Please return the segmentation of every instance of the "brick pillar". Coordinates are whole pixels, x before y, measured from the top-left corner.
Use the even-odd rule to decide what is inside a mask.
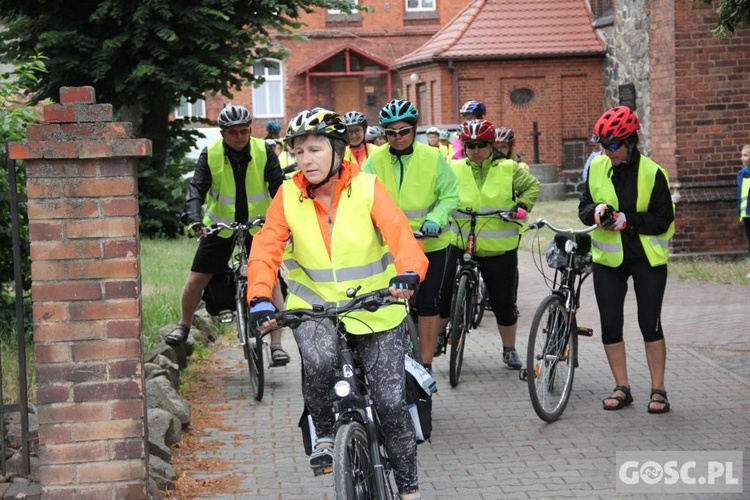
[[[93,87],[63,87],[60,91],[60,104],[44,106],[44,122],[28,126],[29,139],[9,145],[11,159],[26,160],[29,226],[31,245],[33,318],[40,447],[40,477],[44,498],[146,498],[147,481],[147,449],[142,351],[137,188],[137,158],[151,155],[151,141],[132,138],[132,124],[113,122],[111,104],[96,104]]]

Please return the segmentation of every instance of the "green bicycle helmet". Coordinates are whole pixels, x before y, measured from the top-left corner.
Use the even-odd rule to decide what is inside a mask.
[[[385,105],[381,110],[379,115],[381,127],[383,126],[400,121],[404,121],[412,124],[416,124],[419,114],[413,103],[407,100],[399,99],[394,99]]]
[[[332,111],[319,107],[309,110],[305,110],[300,113],[290,121],[284,139],[288,143],[293,143],[293,139],[305,135],[323,135],[330,138],[342,140],[348,145],[349,141],[347,127],[342,116]]]

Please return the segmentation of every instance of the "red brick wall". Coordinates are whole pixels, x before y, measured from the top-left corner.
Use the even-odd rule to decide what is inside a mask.
[[[29,223],[32,265],[32,293],[40,447],[40,478],[45,498],[146,498],[147,469],[144,391],[142,363],[141,317],[136,157],[151,155],[151,141],[132,138],[132,129],[129,123],[112,123],[112,107],[108,104],[96,104],[93,87],[61,88],[61,103],[44,107],[44,123],[29,126],[29,140],[10,144],[10,158],[26,161]]]
[[[481,99],[487,106],[487,119],[497,126],[509,126],[514,129],[518,152],[529,162],[533,160],[533,121],[538,122],[540,162],[562,166],[562,141],[574,139],[587,140],[591,137],[591,129],[601,113],[603,75],[601,58],[571,58],[542,60],[456,62],[455,67],[458,73],[458,104],[455,103],[452,76],[446,65],[428,65],[403,70],[401,74],[404,85],[404,94],[413,99],[415,95],[415,86],[407,77],[412,73],[419,73],[423,81],[435,84],[436,92],[433,96],[434,107],[441,112],[433,115],[435,123],[454,123],[459,120],[457,113],[460,105],[471,99]],[[510,93],[517,88],[531,88],[536,96],[531,103],[521,106],[511,103]]]
[[[750,29],[739,29],[734,37],[727,39],[716,39],[711,32],[716,23],[716,16],[711,6],[694,8],[691,2],[672,2],[658,0],[651,3],[651,14],[652,119],[652,158],[670,171],[677,196],[677,231],[673,243],[676,252],[718,252],[747,250],[744,235],[736,213],[736,173],[740,167],[739,156],[741,147],[750,141],[750,116],[748,68],[750,64]]]

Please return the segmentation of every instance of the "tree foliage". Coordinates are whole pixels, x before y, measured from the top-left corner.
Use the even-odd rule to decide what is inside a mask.
[[[232,98],[233,93],[254,82],[253,65],[260,58],[284,59],[287,55],[286,48],[272,41],[271,34],[276,32],[290,34],[300,27],[299,14],[318,8],[352,9],[352,4],[344,0],[80,0],[73,2],[38,0],[0,0],[0,22],[6,28],[0,32],[0,61],[13,62],[39,52],[48,57],[48,73],[33,86],[39,98],[57,98],[60,86],[95,86],[98,101],[112,103],[120,120],[132,122],[138,135],[153,140],[153,156],[150,164],[140,169],[153,177],[140,176],[141,201],[157,198],[172,190],[182,171],[170,158],[170,138],[180,133],[181,122],[170,130],[170,114],[183,97],[194,102],[210,91]],[[167,218],[176,224],[182,200],[162,199],[170,212],[150,214]],[[164,232],[170,235],[174,227]],[[156,192],[149,192],[156,185]]]
[[[45,70],[43,57],[36,55],[25,61],[19,61],[13,72],[0,75],[0,193],[9,193],[13,191],[20,195],[25,195],[25,170],[22,162],[15,164],[14,174],[15,180],[14,185],[10,183],[6,161],[8,141],[18,141],[26,138],[26,126],[36,121],[37,112],[28,102],[28,89],[36,84]],[[14,266],[11,204],[3,202],[0,206],[0,338],[9,330],[7,326],[15,323],[15,307]],[[23,280],[22,286],[25,291],[30,290],[30,267],[27,207],[26,203],[18,203],[17,210],[21,261],[20,266]],[[27,320],[26,325],[30,327],[31,322]]]
[[[697,3],[709,4],[710,5],[716,4],[716,11],[719,17],[717,24],[713,31],[714,35],[720,38],[732,36],[737,28],[750,26],[750,0],[722,0],[717,3],[715,0],[697,0]]]

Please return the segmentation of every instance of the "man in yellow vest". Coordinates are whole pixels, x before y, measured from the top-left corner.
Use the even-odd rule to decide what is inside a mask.
[[[647,405],[648,413],[666,413],[670,408],[665,387],[666,348],[660,316],[667,275],[667,265],[670,239],[674,232],[674,209],[671,197],[667,172],[640,152],[637,146],[640,124],[634,112],[626,106],[619,106],[605,112],[596,123],[592,140],[602,145],[602,154],[592,161],[584,191],[580,197],[579,217],[583,224],[600,226],[592,232],[593,278],[602,331],[604,348],[616,385],[612,395],[603,400],[604,410],[618,410],[633,403],[627,369],[625,344],[623,340],[624,304],[629,280],[632,276],[638,307],[638,321],[643,338],[651,380],[650,399]]]
[[[188,234],[200,240],[181,299],[181,318],[175,329],[165,336],[165,342],[171,345],[178,345],[187,339],[194,313],[206,288],[214,275],[225,272],[233,250],[233,241],[230,234],[206,234],[206,226],[218,222],[230,223],[245,222],[259,215],[265,215],[270,202],[284,179],[277,157],[272,147],[266,144],[264,140],[251,137],[251,115],[244,107],[230,104],[220,111],[217,122],[221,130],[222,139],[210,145],[202,151],[189,186],[181,219],[188,229]],[[281,346],[281,331],[273,333],[271,342],[272,362],[276,365],[288,364],[289,356]],[[276,300],[281,301],[281,294],[278,290]],[[202,213],[204,202],[207,209]]]
[[[423,284],[417,293],[418,333],[424,366],[430,371],[440,324],[440,290],[444,278],[449,244],[452,238],[448,227],[449,217],[459,205],[459,194],[455,175],[438,149],[415,140],[418,111],[411,101],[396,99],[386,104],[380,112],[380,125],[384,127],[388,143],[374,151],[363,164],[363,171],[376,174],[408,219],[412,229],[437,235],[437,237],[423,240],[425,253],[429,261],[429,268]]]

